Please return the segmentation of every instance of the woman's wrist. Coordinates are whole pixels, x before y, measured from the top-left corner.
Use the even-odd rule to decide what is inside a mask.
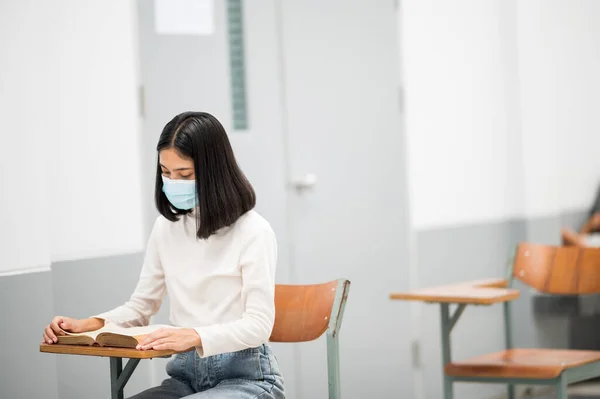
[[[190,332],[191,336],[193,336],[195,341],[193,346],[196,347],[202,347],[202,341],[200,336],[196,329],[190,328]]]
[[[82,320],[84,326],[84,330],[87,331],[93,331],[97,330],[101,328],[105,325],[105,320],[93,317]]]

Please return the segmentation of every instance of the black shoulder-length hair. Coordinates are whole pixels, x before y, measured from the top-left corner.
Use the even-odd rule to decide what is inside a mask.
[[[220,229],[231,225],[243,214],[254,208],[256,201],[255,191],[237,164],[229,139],[221,123],[213,116],[204,112],[184,112],[174,117],[164,128],[157,144],[157,152],[172,148],[182,157],[193,161],[198,199],[196,218],[198,239],[206,239]],[[155,203],[160,214],[170,221],[177,221],[180,216],[191,212],[191,210],[181,210],[172,206],[163,192],[162,172],[159,159],[157,159],[155,194]]]

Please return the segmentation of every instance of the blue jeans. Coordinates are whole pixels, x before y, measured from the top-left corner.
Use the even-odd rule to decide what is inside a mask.
[[[148,389],[129,399],[174,399],[178,398],[205,399],[285,399],[283,379],[279,371],[278,363],[269,346],[261,346],[236,352],[200,358],[195,350],[175,355],[168,363],[166,370],[170,378],[164,380],[160,386]]]

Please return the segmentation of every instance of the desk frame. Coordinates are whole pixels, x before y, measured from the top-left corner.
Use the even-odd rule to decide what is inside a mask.
[[[414,300],[429,303],[440,304],[441,318],[442,366],[444,399],[453,399],[453,381],[470,381],[466,378],[449,376],[444,371],[445,366],[451,362],[451,332],[468,305],[490,305],[503,302],[505,311],[505,333],[507,348],[511,348],[510,320],[508,316],[509,302],[519,297],[519,291],[510,288],[510,281],[502,279],[485,280],[445,286],[404,293],[391,294],[389,299],[398,300]],[[509,399],[514,399],[514,381],[508,381],[504,379],[498,379],[497,383],[509,383]],[[450,307],[453,303],[457,306],[454,312],[450,314]],[[473,381],[484,382],[480,377]],[[520,380],[519,383],[530,383]]]
[[[123,370],[122,363],[123,358],[117,357],[110,357],[110,369],[111,391],[111,399],[124,399],[124,388],[139,363],[141,359],[137,358],[129,359],[124,369]]]
[[[110,373],[111,399],[124,399],[124,388],[138,365],[141,359],[163,358],[169,357],[176,352],[172,351],[162,351],[150,350],[144,351],[132,349],[91,346],[65,345],[55,344],[50,345],[44,344],[40,344],[40,352],[59,354],[84,355],[89,356],[108,357],[110,364]],[[124,368],[123,365],[123,359],[129,359]]]

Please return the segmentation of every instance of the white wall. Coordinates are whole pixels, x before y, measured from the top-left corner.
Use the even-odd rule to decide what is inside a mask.
[[[600,146],[600,121],[596,118],[594,105],[599,103],[600,78],[596,72],[600,64],[600,25],[594,22],[600,18],[600,4],[591,0],[563,1],[467,0],[453,1],[429,0],[404,2],[403,55],[405,70],[410,187],[413,225],[416,229],[485,222],[508,218],[556,215],[565,210],[577,210],[589,207],[600,179],[600,158],[594,154]]]
[[[55,94],[60,106],[58,124],[55,128],[55,159],[61,160],[53,170],[52,213],[52,259],[59,260],[100,256],[143,250],[142,233],[140,150],[140,124],[138,98],[137,14],[134,1],[54,0],[61,23],[56,25],[57,40],[61,43],[61,51],[57,54],[60,62],[60,91]]]
[[[600,122],[598,111],[600,100],[600,36],[600,3],[593,0],[532,0],[518,3],[519,61],[523,135],[523,149],[525,166],[526,214],[532,216],[554,214],[559,211],[587,208],[591,205],[600,180]]]
[[[448,2],[436,0],[404,1],[403,60],[405,69],[407,129],[411,202],[415,227],[421,228],[512,216],[520,210],[507,186],[511,183],[507,172],[509,160],[509,122],[506,110],[508,77],[503,56],[504,39],[501,34],[500,6],[503,0],[465,0]]]
[[[56,107],[49,95],[52,84],[50,79],[57,71],[56,63],[49,62],[53,44],[48,37],[38,33],[50,28],[50,22],[46,17],[52,8],[44,2],[38,5],[33,0],[16,2],[0,2],[0,196],[0,274],[25,269],[47,268],[50,263],[50,255],[47,212],[49,195],[46,184],[50,173],[48,147],[51,141],[47,125],[55,120]],[[28,12],[37,5],[38,12]]]
[[[3,255],[0,272],[46,267],[53,261],[136,251],[143,249],[140,188],[139,123],[137,96],[137,44],[134,2],[118,0],[105,1],[55,0],[51,2],[29,1],[0,3],[0,80],[0,119],[2,147],[2,191],[0,212]]]

